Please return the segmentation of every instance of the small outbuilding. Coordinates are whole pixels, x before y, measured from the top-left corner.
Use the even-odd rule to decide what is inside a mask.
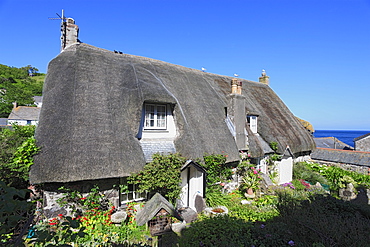
[[[172,221],[171,217],[174,217],[180,220],[182,220],[181,216],[177,212],[174,208],[172,204],[167,201],[163,196],[158,193],[156,193],[145,205],[143,209],[137,214],[136,219],[138,225],[141,226],[148,222],[149,229],[152,236],[159,236],[172,231],[171,225]]]
[[[189,207],[199,213],[203,210],[202,205],[203,198],[205,197],[206,179],[206,172],[204,168],[200,165],[192,160],[188,160],[181,169],[181,182],[182,180],[181,187],[182,189],[180,197],[181,203],[180,201],[182,207]],[[197,203],[198,200],[201,203]]]

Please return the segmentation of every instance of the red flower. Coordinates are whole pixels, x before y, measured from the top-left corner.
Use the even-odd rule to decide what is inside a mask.
[[[59,217],[63,217],[63,214],[58,214]]]
[[[56,225],[58,223],[54,222],[50,222],[49,225]]]
[[[82,198],[79,199],[81,200],[86,200],[86,197],[82,197]]]

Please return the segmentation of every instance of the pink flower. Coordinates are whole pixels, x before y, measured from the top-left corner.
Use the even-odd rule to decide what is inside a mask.
[[[257,170],[253,170],[254,175],[255,174],[258,174],[258,171]]]
[[[221,186],[225,186],[225,183],[220,183]]]

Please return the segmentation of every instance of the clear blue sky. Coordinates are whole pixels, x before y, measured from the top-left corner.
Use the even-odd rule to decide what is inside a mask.
[[[10,66],[21,67],[31,64],[42,72],[47,72],[47,63],[60,52],[60,22],[47,17],[57,17],[64,8],[66,17],[73,17],[80,28],[79,38],[82,42],[110,50],[119,50],[125,53],[148,57],[196,69],[206,68],[207,72],[231,76],[236,72],[241,78],[257,81],[263,68],[270,77],[270,85],[295,115],[312,123],[315,129],[335,129],[370,130],[370,0],[239,0],[210,1],[198,0],[119,0],[82,1],[36,0],[0,0],[0,63]]]

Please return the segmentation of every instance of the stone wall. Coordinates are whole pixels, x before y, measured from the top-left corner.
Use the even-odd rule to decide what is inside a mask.
[[[325,165],[332,166],[337,166],[345,170],[353,171],[356,172],[367,175],[370,175],[370,163],[369,166],[356,165],[350,164],[341,163],[331,162],[319,160],[312,160],[313,162]]]
[[[65,196],[63,192],[59,188],[63,187],[73,191],[77,191],[81,193],[83,197],[87,197],[92,188],[98,185],[99,192],[105,196],[114,207],[118,208],[120,205],[120,196],[119,187],[115,188],[114,189],[114,185],[119,185],[119,178],[113,179],[106,179],[90,181],[84,181],[69,183],[62,184],[58,183],[52,184],[45,184],[42,188],[43,199],[43,203],[42,207],[44,213],[47,218],[51,218],[55,217],[59,214],[67,215],[71,217],[73,213],[71,208],[66,207],[62,207],[58,204],[58,200]]]

